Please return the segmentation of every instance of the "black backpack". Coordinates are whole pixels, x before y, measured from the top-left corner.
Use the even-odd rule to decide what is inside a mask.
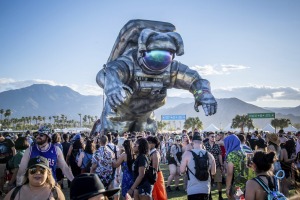
[[[195,161],[195,174],[187,167],[188,170],[187,173],[188,176],[188,171],[192,174],[200,181],[207,181],[209,177],[209,172],[208,170],[209,166],[209,162],[207,150],[205,153],[203,153],[200,151],[198,155],[193,151],[189,150],[192,153],[194,161]],[[189,175],[188,178],[189,180]]]

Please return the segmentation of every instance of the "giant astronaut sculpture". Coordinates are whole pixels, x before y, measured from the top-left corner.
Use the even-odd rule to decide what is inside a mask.
[[[137,131],[148,130],[156,132],[157,126],[154,116],[153,111],[165,104],[167,93],[167,89],[174,88],[188,90],[195,96],[195,103],[194,108],[199,113],[198,106],[202,105],[204,111],[206,116],[215,114],[217,110],[217,103],[211,92],[209,81],[202,79],[198,73],[187,66],[175,60],[175,55],[180,56],[184,54],[183,42],[181,36],[175,32],[175,26],[169,23],[163,22],[144,20],[131,20],[122,28],[116,41],[107,63],[98,73],[96,79],[99,86],[104,89],[105,94],[107,98],[103,110],[101,117],[101,121],[96,130],[99,131],[109,131],[113,130],[124,131]]]

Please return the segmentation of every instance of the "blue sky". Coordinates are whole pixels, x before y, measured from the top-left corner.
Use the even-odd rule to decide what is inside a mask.
[[[300,1],[294,0],[285,1],[269,0],[260,1],[258,0],[196,1],[163,1],[153,0],[146,2],[134,0],[129,1],[71,0],[66,1],[56,0],[29,0],[25,1],[17,0],[0,0],[0,92],[11,89],[15,89],[37,83],[46,83],[54,85],[66,85],[83,94],[99,95],[103,93],[95,82],[96,74],[106,62],[119,32],[123,25],[131,19],[144,19],[171,22],[175,25],[178,33],[182,36],[185,47],[185,55],[174,58],[198,71],[202,77],[210,80],[214,95],[218,98],[236,97],[244,101],[263,107],[292,107],[300,105],[300,81],[299,76],[300,64]],[[188,92],[180,90],[171,90],[167,93],[171,96],[177,95],[193,97]]]

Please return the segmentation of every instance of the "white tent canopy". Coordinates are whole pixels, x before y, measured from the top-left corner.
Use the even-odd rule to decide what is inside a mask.
[[[288,127],[284,128],[284,131],[287,132],[297,132],[298,131],[294,126],[290,125]]]
[[[262,130],[262,131],[271,133],[275,133],[275,128],[270,124],[266,125]]]
[[[241,130],[238,128],[234,129],[236,128],[231,128],[231,123],[230,123],[223,129],[221,129],[225,132],[229,132],[227,131],[234,132],[238,132]]]
[[[219,131],[221,130],[214,125],[215,124],[210,124],[208,127],[203,130],[203,132],[214,132]]]

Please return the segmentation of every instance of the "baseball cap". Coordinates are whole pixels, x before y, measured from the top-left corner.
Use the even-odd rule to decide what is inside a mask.
[[[44,134],[47,135],[51,140],[51,129],[50,128],[46,126],[43,126],[39,128],[37,132],[40,134]]]
[[[41,156],[36,156],[38,157],[31,158],[28,163],[27,167],[28,169],[31,168],[35,166],[40,166],[46,168],[46,169],[50,169],[49,167],[49,163],[47,159],[46,158]]]
[[[197,140],[202,141],[202,138],[200,133],[198,132],[194,132],[192,139],[193,140]]]

